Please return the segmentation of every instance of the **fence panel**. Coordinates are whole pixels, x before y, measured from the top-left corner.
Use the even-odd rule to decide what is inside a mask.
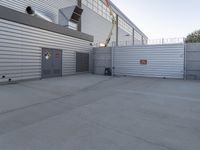
[[[115,47],[113,50],[113,64],[114,70],[113,70],[115,75],[126,75],[133,76],[154,77],[176,78],[184,79],[184,44],[167,44],[165,45],[151,45],[137,46]]]
[[[200,80],[200,43],[192,43],[190,44],[186,44],[186,77],[187,79],[191,79]]]

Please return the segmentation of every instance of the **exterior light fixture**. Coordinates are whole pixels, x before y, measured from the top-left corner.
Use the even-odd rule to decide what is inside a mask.
[[[51,55],[48,51],[45,55],[45,59],[48,60],[51,58]]]
[[[100,43],[100,47],[105,47],[107,46],[103,43]]]

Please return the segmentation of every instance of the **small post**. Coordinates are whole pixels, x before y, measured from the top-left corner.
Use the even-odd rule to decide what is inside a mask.
[[[142,35],[142,45],[144,45],[144,37]]]
[[[116,44],[114,45],[118,46],[119,44],[118,45],[119,37],[119,17],[120,16],[116,15]]]
[[[114,47],[115,47],[113,43],[111,50],[111,65],[112,75],[113,78],[114,74],[114,68],[115,70],[114,65]]]
[[[184,43],[184,80],[188,79],[187,78],[187,47],[186,49],[187,45],[188,44]]]
[[[162,44],[164,44],[164,38],[162,38]]]
[[[135,44],[135,29],[133,27],[132,33],[133,31],[132,35],[133,33],[133,47]]]

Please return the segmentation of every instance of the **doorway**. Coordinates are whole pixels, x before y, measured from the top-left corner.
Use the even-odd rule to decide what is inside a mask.
[[[42,78],[58,77],[62,76],[62,50],[52,49],[47,48],[43,48],[42,51]]]

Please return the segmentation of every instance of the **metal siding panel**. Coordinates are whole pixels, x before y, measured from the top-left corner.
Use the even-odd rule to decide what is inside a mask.
[[[186,79],[191,79],[200,80],[200,43],[187,43],[186,46],[185,51],[186,49],[186,60],[185,64],[186,64],[185,70],[186,75]]]
[[[55,0],[1,0],[0,3],[1,6],[4,6],[15,10],[20,12],[25,13],[25,10],[27,6],[31,6],[45,14],[52,19],[54,23],[58,23],[58,10],[62,8],[77,4],[76,0],[56,0],[56,3]]]
[[[75,55],[76,51],[83,52],[91,52],[92,48],[89,41],[87,41],[71,37],[40,29],[39,29],[0,19],[0,75],[6,75],[7,78],[11,78],[14,80],[20,80],[36,78],[41,78],[41,52],[42,48],[54,48],[63,50],[63,58],[62,62],[63,64],[62,68],[63,72],[62,75],[68,75],[76,73],[76,59]]]
[[[137,76],[152,77],[156,77],[177,78],[183,78],[184,70],[184,45],[182,44],[177,44],[175,45],[149,45],[145,46],[125,47],[116,47],[114,50],[114,63],[115,71],[114,71],[116,75],[124,75]],[[145,59],[149,61],[147,65],[141,65],[140,62],[141,59]]]
[[[25,10],[27,6],[31,6],[40,11],[52,19],[54,23],[58,23],[58,10],[62,8],[74,5],[78,5],[76,0],[56,0],[56,3],[55,0],[0,0],[0,5],[3,6],[13,9],[20,12],[25,13]],[[103,42],[102,39],[105,39],[109,30],[111,23],[102,17],[100,16],[90,9],[83,5],[82,4],[83,9],[84,9],[82,17],[84,21],[82,23],[82,30],[86,33],[93,35],[95,35],[95,42],[100,43],[98,42]],[[122,17],[126,22],[128,21],[135,30],[146,38],[148,38],[126,17],[125,17],[123,13],[112,4],[114,8],[118,15]],[[121,33],[121,37],[119,34],[121,41],[133,41],[129,39],[131,37],[125,37],[126,32],[125,31],[120,29]],[[116,37],[116,31],[115,29],[111,40],[111,41],[115,41]],[[101,28],[103,28],[100,33],[97,27],[95,26],[99,26],[99,24],[101,24]],[[141,43],[141,39],[140,37],[138,43]],[[90,24],[89,26],[88,22],[89,20]],[[99,18],[97,19],[92,19],[94,18]]]
[[[81,24],[82,28],[82,32],[87,33],[91,35],[94,35],[94,42],[99,44],[100,43],[104,42],[105,39],[110,31],[111,23],[111,22],[101,16],[93,11],[87,7],[88,6],[82,5],[83,11],[84,9],[82,16],[82,22]],[[116,40],[116,27],[113,31],[113,34],[111,38],[110,43],[111,43]]]
[[[105,68],[111,68],[111,48],[107,47],[109,48],[94,48],[94,72],[95,74],[104,75]]]

